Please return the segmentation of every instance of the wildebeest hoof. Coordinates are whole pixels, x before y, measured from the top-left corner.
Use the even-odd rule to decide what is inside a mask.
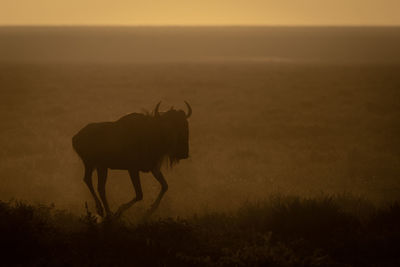
[[[129,204],[123,204],[123,206],[122,204],[114,215],[114,217],[120,218],[118,217],[122,216],[122,213],[127,210],[130,206]]]
[[[104,217],[104,212],[102,207],[96,206],[96,209],[99,216]]]
[[[103,217],[97,214],[95,216],[95,222],[98,224],[102,223],[104,219],[103,218]]]

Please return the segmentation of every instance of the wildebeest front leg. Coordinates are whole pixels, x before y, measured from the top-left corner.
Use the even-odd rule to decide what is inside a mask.
[[[143,195],[141,186],[139,173],[138,171],[130,170],[129,169],[129,173],[133,186],[135,190],[136,196],[130,201],[126,203],[121,205],[116,213],[117,218],[118,217],[121,216],[123,212],[130,208],[134,203],[143,199]]]
[[[98,191],[106,213],[106,216],[109,216],[111,213],[109,206],[107,201],[105,188],[107,177],[107,168],[99,167],[98,169],[97,167],[98,181]]]
[[[161,189],[157,198],[151,206],[151,207],[146,216],[150,216],[151,214],[155,212],[155,211],[158,207],[163,197],[163,196],[168,189],[168,185],[163,175],[159,169],[155,169],[157,170],[153,170],[152,173],[157,180],[161,185]]]
[[[92,180],[92,176],[93,168],[87,165],[85,165],[85,170],[84,181],[87,185],[95,201],[97,211],[100,216],[103,216],[103,209],[101,203],[96,194],[93,187]]]

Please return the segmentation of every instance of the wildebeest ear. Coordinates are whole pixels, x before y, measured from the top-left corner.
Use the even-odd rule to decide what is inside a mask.
[[[159,117],[160,115],[158,110],[161,103],[161,100],[156,106],[154,110],[154,115],[155,117]]]
[[[186,118],[189,118],[191,116],[192,112],[192,110],[190,106],[187,101],[184,101],[187,106],[188,110],[188,114],[186,114]]]

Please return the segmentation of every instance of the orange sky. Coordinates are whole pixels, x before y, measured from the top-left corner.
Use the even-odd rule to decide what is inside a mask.
[[[150,25],[284,25],[400,25],[400,0],[191,0],[57,0],[0,0],[0,25]]]

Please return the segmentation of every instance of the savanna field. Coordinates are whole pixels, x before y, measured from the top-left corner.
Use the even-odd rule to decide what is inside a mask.
[[[180,29],[136,30],[119,29],[115,33],[108,29],[101,33],[88,31],[86,35],[69,30],[60,35],[54,30],[13,30],[2,28],[0,34],[3,39],[0,68],[0,211],[4,258],[8,265],[85,265],[108,266],[116,265],[283,266],[395,266],[399,265],[400,219],[399,199],[400,185],[400,60],[393,47],[400,40],[397,29],[345,32],[342,37],[340,30],[270,30],[255,29],[227,30],[223,39],[217,39],[223,29],[206,31],[197,29],[182,33]],[[193,114],[190,120],[190,157],[171,169],[166,166],[163,172],[170,187],[155,215],[148,221],[140,220],[159,192],[159,185],[150,174],[141,174],[144,200],[134,205],[121,220],[99,222],[90,193],[83,181],[83,165],[71,146],[71,137],[89,122],[113,121],[128,113],[150,111],[162,100],[160,111],[171,108],[185,109],[184,99],[192,106]],[[127,171],[109,171],[107,194],[112,210],[133,197],[134,193]],[[298,52],[280,44],[285,40],[298,40]],[[165,50],[142,52],[151,42]],[[391,41],[391,45],[378,50],[380,38]],[[334,34],[339,40],[332,48],[326,37]],[[106,44],[89,49],[101,39]],[[203,36],[203,43],[197,42],[198,35]],[[131,56],[124,62],[124,52]],[[304,60],[312,56],[318,60]]]

